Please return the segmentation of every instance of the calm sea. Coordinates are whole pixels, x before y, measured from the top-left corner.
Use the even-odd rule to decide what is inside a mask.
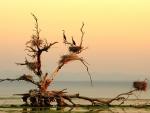
[[[53,81],[49,87],[48,91],[49,90],[61,90],[67,88],[68,95],[69,94],[74,94],[78,93],[83,96],[93,97],[102,98],[112,98],[118,95],[118,94],[127,92],[131,90],[132,86],[132,82],[126,81],[93,81],[93,83],[94,87],[91,86],[89,81]],[[0,85],[0,97],[9,97],[13,95],[13,94],[17,94],[26,93],[31,89],[33,89],[37,88],[36,86],[30,83],[24,82],[25,81],[15,82],[11,82],[5,81],[7,82],[1,82]],[[139,95],[139,98],[142,99],[150,99],[150,91],[146,91],[148,92],[138,92],[134,94]],[[133,96],[129,97],[132,98],[136,98]]]

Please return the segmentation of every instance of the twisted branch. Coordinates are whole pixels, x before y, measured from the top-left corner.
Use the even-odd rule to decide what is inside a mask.
[[[125,100],[126,101],[129,97],[130,95],[134,95],[133,91],[134,92],[139,90],[133,90],[131,91],[117,95],[116,97],[110,100],[104,100],[97,98],[92,98],[84,96],[80,96],[79,94],[69,95],[64,94],[62,95],[63,97],[68,96],[70,97],[68,98],[77,98],[86,100],[91,102],[93,104],[91,105],[96,105],[96,101],[97,102],[102,104],[111,105],[112,102],[114,101],[123,99],[123,100],[119,105],[123,104]],[[128,98],[120,97],[124,95],[127,95],[127,97]]]
[[[92,78],[91,79],[91,74],[89,73],[88,66],[85,64],[83,59],[78,59],[86,66],[87,70],[87,71],[90,77],[91,83],[92,88],[93,87]]]
[[[135,89],[136,90],[132,90],[128,92],[117,95],[116,97],[110,100],[109,99],[109,103],[110,103],[115,100],[118,100],[119,97],[123,95],[128,95],[126,96],[133,95],[135,96],[135,94],[132,92],[139,91]],[[137,97],[138,96],[136,96],[136,97]]]
[[[83,37],[85,32],[82,31],[83,25],[84,27],[84,22],[82,22],[82,26],[80,30],[82,34],[81,39],[80,47],[81,45],[82,47]]]

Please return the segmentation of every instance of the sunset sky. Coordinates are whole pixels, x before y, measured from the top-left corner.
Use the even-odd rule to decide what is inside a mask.
[[[71,41],[71,36],[73,36],[75,41],[76,41],[77,45],[80,43],[81,34],[80,30],[83,21],[85,25],[83,29],[85,32],[83,44],[84,48],[88,46],[90,48],[82,52],[79,56],[84,58],[89,64],[89,72],[110,73],[114,73],[114,72],[126,74],[131,74],[150,75],[150,0],[6,0],[0,3],[0,46],[1,50],[0,59],[0,71],[9,70],[15,71],[19,70],[23,70],[26,68],[21,66],[16,66],[15,62],[24,62],[26,56],[31,62],[33,60],[26,54],[29,52],[25,51],[25,43],[30,40],[31,35],[34,34],[34,25],[35,21],[31,14],[32,13],[38,18],[39,26],[41,30],[40,37],[45,38],[50,42],[58,41],[59,43],[55,45],[50,49],[48,53],[44,52],[42,56],[43,60],[43,69],[46,70],[53,71],[56,69],[58,60],[59,60],[60,56],[67,53],[67,47],[63,43],[63,34],[62,30],[65,30],[66,35],[67,39]],[[83,64],[78,61],[76,61],[68,64],[63,67],[61,71],[64,72],[86,72],[86,69]]]

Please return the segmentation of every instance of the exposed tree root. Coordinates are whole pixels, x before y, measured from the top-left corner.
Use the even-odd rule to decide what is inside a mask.
[[[113,98],[109,100],[105,100],[97,98],[92,98],[84,96],[79,95],[81,94],[76,94],[70,95],[72,94],[67,94],[67,93],[63,91],[67,89],[63,89],[62,91],[46,91],[40,90],[34,89],[36,90],[30,90],[29,93],[23,94],[16,94],[14,95],[19,95],[23,96],[22,98],[25,103],[24,105],[27,106],[25,105],[38,106],[51,106],[52,101],[57,103],[57,106],[66,106],[71,104],[66,103],[65,100],[67,100],[72,104],[70,105],[77,106],[81,106],[79,105],[75,103],[74,103],[72,99],[74,98],[86,100],[90,102],[91,102],[92,107],[93,106],[102,105],[106,105],[111,106],[111,104],[112,102],[118,100],[116,101],[121,100],[121,103],[118,105],[121,105],[127,100],[130,95],[132,95],[137,96],[133,93],[139,90],[135,89],[131,91],[124,93],[122,93]],[[30,102],[28,102],[28,100],[29,98]],[[126,98],[124,97],[127,96]]]

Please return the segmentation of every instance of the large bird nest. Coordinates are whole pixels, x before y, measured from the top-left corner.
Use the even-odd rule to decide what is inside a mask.
[[[60,61],[59,59],[59,64],[63,64],[61,63],[66,64],[69,62],[72,61],[79,59],[77,55],[76,54],[73,54],[69,55],[62,55]]]
[[[81,46],[70,46],[69,49],[69,51],[75,53],[79,51],[84,47]]]
[[[136,81],[134,82],[133,83],[133,88],[135,88],[137,90],[142,91],[146,91],[147,89],[148,84],[147,83],[146,81]]]
[[[40,39],[33,39],[31,40],[27,42],[26,41],[26,45],[30,43],[32,47],[33,46],[38,46],[42,45],[44,41]]]

